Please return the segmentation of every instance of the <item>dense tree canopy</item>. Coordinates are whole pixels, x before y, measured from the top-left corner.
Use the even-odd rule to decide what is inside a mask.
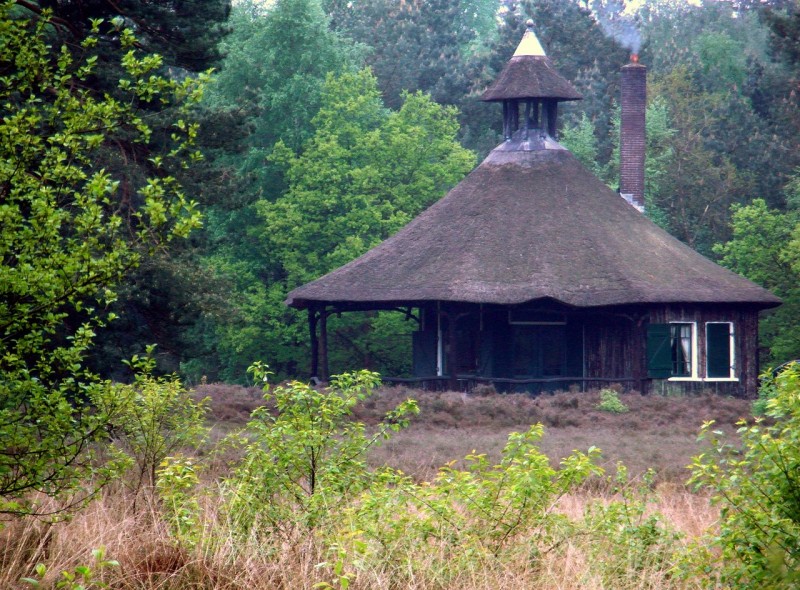
[[[716,250],[722,257],[723,264],[761,284],[783,298],[784,304],[763,317],[760,326],[761,345],[765,348],[765,359],[772,367],[789,359],[800,358],[800,332],[797,327],[797,319],[800,312],[800,216],[795,208],[784,213],[769,208],[763,199],[757,199],[748,205],[734,208],[732,240],[717,246]]]
[[[45,9],[49,11],[51,23],[78,42],[91,33],[90,29],[92,20],[102,19],[96,32],[103,38],[115,36],[115,22],[123,23],[137,31],[137,43],[144,51],[160,54],[166,65],[196,72],[203,71],[214,65],[220,56],[218,43],[225,31],[224,24],[230,10],[230,0],[195,0],[191,2],[182,2],[174,0],[159,0],[148,2],[137,0],[123,0],[116,2],[97,0],[71,2],[18,0],[17,4],[36,12]],[[118,68],[113,59],[108,59],[107,67]],[[106,52],[113,51],[112,45],[105,47]]]
[[[185,195],[171,172],[199,156],[190,146],[197,129],[182,118],[184,105],[198,100],[201,80],[174,81],[157,75],[163,61],[156,55],[140,55],[135,49],[136,40],[129,30],[119,28],[118,39],[124,54],[118,88],[126,101],[95,93],[83,83],[95,71],[97,36],[87,36],[80,44],[84,59],[74,59],[68,47],[48,44],[54,33],[49,11],[33,14],[18,11],[13,1],[0,5],[3,35],[0,44],[0,115],[0,415],[0,497],[0,510],[20,510],[22,506],[14,501],[30,488],[52,493],[74,486],[92,465],[85,453],[87,443],[101,435],[114,399],[105,395],[108,387],[86,369],[85,358],[98,330],[114,317],[107,310],[126,274],[147,254],[162,248],[199,225],[199,215],[192,200]],[[154,103],[174,122],[168,142],[152,152],[154,173],[128,191],[121,190],[127,179],[111,175],[97,155],[111,150],[122,141],[150,147],[155,141],[146,117]]]
[[[307,339],[304,319],[283,305],[287,291],[354,258],[398,230],[460,180],[474,165],[474,156],[456,142],[457,126],[455,109],[442,107],[420,93],[406,95],[400,109],[394,112],[383,105],[374,76],[365,71],[329,77],[322,87],[321,107],[311,124],[313,134],[298,153],[280,141],[270,159],[285,168],[288,190],[279,199],[261,198],[254,207],[259,219],[251,237],[263,266],[254,267],[218,254],[211,260],[236,275],[241,294],[239,318],[232,323],[220,324],[219,352],[232,378],[247,360],[236,353],[243,349],[268,359],[283,374],[301,370]],[[372,329],[350,324],[342,329],[370,336]],[[374,349],[374,344],[352,341],[350,348]],[[359,339],[342,335],[343,340]]]
[[[479,102],[478,95],[498,74],[518,42],[529,17],[555,66],[584,94],[584,101],[561,105],[563,141],[613,188],[617,185],[619,68],[637,46],[649,72],[647,214],[681,240],[750,276],[753,271],[713,246],[741,236],[741,214],[758,198],[790,228],[791,186],[800,162],[798,96],[797,5],[792,2],[709,1],[700,3],[654,0],[633,4],[619,0],[418,0],[400,3],[386,0],[278,0],[266,3],[205,0],[198,3],[54,3],[48,36],[66,41],[75,53],[93,25],[83,17],[101,17],[94,67],[83,85],[119,98],[121,22],[137,30],[137,48],[164,54],[158,72],[176,80],[213,65],[215,83],[200,106],[182,120],[200,122],[195,139],[206,157],[174,175],[204,210],[205,227],[188,241],[153,254],[123,276],[112,311],[121,318],[99,332],[90,363],[105,374],[119,376],[117,361],[157,341],[161,370],[180,370],[194,378],[242,379],[247,364],[256,357],[278,365],[285,374],[301,375],[305,366],[303,330],[281,300],[287,289],[339,265],[390,234],[435,199],[467,168],[452,139],[483,156],[498,143],[501,118],[496,105]],[[152,133],[148,144],[124,138],[100,145],[92,161],[120,183],[115,190],[123,201],[136,202],[138,187],[161,174],[153,157],[169,144],[172,122],[155,102],[139,101]],[[405,330],[380,317],[369,323],[332,321],[332,339],[361,362],[377,367],[393,354],[380,334]],[[46,4],[17,1],[28,16],[41,13]],[[364,94],[355,96],[338,80],[347,80]],[[436,110],[435,103],[457,107],[458,111]],[[373,78],[355,74],[366,64]],[[352,100],[349,112],[341,101]]]

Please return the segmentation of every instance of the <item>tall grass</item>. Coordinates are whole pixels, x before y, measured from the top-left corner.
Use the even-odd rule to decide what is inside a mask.
[[[360,553],[357,530],[348,536],[345,508],[357,506],[361,500],[354,498],[326,521],[327,532],[293,527],[271,538],[238,530],[221,480],[228,475],[227,459],[202,448],[195,459],[206,466],[196,497],[199,504],[197,543],[176,538],[165,517],[165,506],[150,489],[135,491],[121,484],[108,487],[98,499],[70,518],[53,524],[32,517],[7,520],[0,532],[0,588],[21,588],[20,578],[32,575],[38,562],[47,565],[46,588],[61,572],[92,561],[91,550],[103,546],[106,556],[120,563],[101,572],[101,582],[119,590],[338,589],[505,590],[695,589],[703,587],[714,574],[714,562],[706,563],[710,572],[694,568],[691,557],[703,534],[715,527],[718,514],[706,497],[689,492],[684,485],[683,466],[697,449],[694,439],[701,420],[717,419],[723,429],[747,412],[747,402],[711,397],[672,399],[622,395],[631,412],[618,416],[596,411],[599,393],[565,394],[535,398],[524,396],[470,396],[388,389],[354,408],[356,418],[372,425],[401,399],[410,395],[421,401],[421,419],[370,456],[372,465],[388,464],[408,472],[417,483],[433,478],[436,467],[476,450],[497,459],[508,432],[541,421],[546,427],[541,446],[555,464],[574,449],[605,445],[607,471],[613,475],[616,460],[636,455],[647,457],[659,474],[651,483],[643,484],[644,460],[631,469],[631,482],[621,483],[596,477],[559,498],[553,510],[564,518],[558,542],[543,544],[532,527],[513,538],[513,546],[499,559],[486,554],[454,559],[463,550],[444,534],[416,541],[401,552],[378,546]],[[219,431],[227,432],[242,423],[247,412],[261,403],[256,392],[239,390],[228,396],[226,386],[213,386],[211,401]]]
[[[194,547],[181,546],[169,533],[158,507],[152,503],[134,509],[130,490],[114,487],[69,521],[50,525],[32,518],[9,521],[0,535],[0,588],[21,588],[20,578],[31,575],[37,563],[46,563],[51,583],[59,572],[91,563],[91,548],[104,547],[107,556],[119,561],[119,567],[104,570],[103,579],[112,588],[123,590],[197,590],[314,589],[325,583],[340,587],[333,569],[336,556],[319,544],[313,536],[298,531],[276,544],[234,534],[225,519],[220,489],[209,485],[201,496],[203,541]],[[700,579],[683,580],[676,577],[671,560],[619,576],[612,586],[597,568],[595,537],[576,535],[534,560],[520,557],[510,562],[484,560],[460,571],[444,571],[441,557],[453,550],[441,541],[422,544],[400,562],[358,564],[358,559],[347,560],[343,569],[352,576],[351,590],[413,588],[421,590],[517,590],[523,588],[548,590],[641,589],[700,588]],[[648,511],[659,514],[686,537],[674,546],[676,554],[715,523],[716,513],[708,507],[707,499],[690,493],[681,487],[664,485],[658,490]],[[585,492],[562,497],[557,510],[576,522],[581,520],[589,505],[616,499],[610,492]]]

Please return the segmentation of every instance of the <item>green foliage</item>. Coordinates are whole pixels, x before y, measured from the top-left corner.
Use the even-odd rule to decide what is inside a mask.
[[[743,45],[726,33],[702,33],[695,41],[695,50],[699,58],[701,70],[704,77],[710,80],[714,80],[715,84],[726,84],[732,86],[743,84],[747,75],[746,66],[746,58]]]
[[[774,378],[768,371],[760,376],[760,382],[757,399],[752,402],[752,412],[755,417],[766,417],[769,405],[769,401],[775,397],[777,393],[777,386]]]
[[[734,207],[732,211],[732,239],[726,243],[717,245],[714,250],[721,258],[721,263],[732,270],[747,277],[784,299],[782,306],[765,314],[759,325],[761,343],[770,350],[766,362],[777,364],[800,357],[800,334],[797,329],[797,319],[800,313],[800,234],[800,218],[797,211],[792,210],[784,213],[769,208],[764,200],[756,199],[750,205]]]
[[[265,385],[265,399],[275,405],[274,413],[266,406],[255,410],[245,432],[244,457],[226,484],[229,491],[229,512],[239,532],[260,535],[288,535],[296,526],[305,529],[328,525],[339,517],[339,513],[354,496],[370,485],[372,478],[365,461],[368,449],[408,425],[408,416],[418,413],[416,401],[407,400],[388,413],[382,423],[369,434],[363,424],[352,420],[351,412],[354,405],[368,397],[380,382],[378,374],[367,371],[333,376],[329,388],[320,390],[296,381],[270,390]],[[251,367],[256,382],[265,380],[268,374],[261,364]]]
[[[43,583],[44,579],[47,574],[47,567],[43,564],[38,564],[35,569],[36,578],[22,578],[20,581],[35,589],[48,588],[71,590],[99,590],[111,587],[104,581],[106,569],[119,567],[119,561],[105,559],[105,552],[103,548],[91,550],[94,561],[93,565],[79,565],[71,571],[65,570],[61,572],[56,582],[52,585]]]
[[[129,364],[135,372],[135,381],[131,384],[116,384],[113,389],[113,394],[123,409],[114,425],[112,437],[114,447],[132,459],[135,466],[133,485],[137,490],[143,485],[153,488],[156,484],[160,466],[169,455],[186,448],[197,448],[204,443],[208,430],[205,424],[207,409],[207,399],[196,401],[175,376],[155,377],[152,373],[155,363],[152,355],[153,347],[148,347],[148,356],[141,358],[135,355]]]
[[[593,124],[584,112],[578,121],[575,125],[566,125],[562,131],[559,138],[559,142],[572,152],[576,157],[584,166],[595,174],[600,176],[601,168],[598,162],[598,144],[597,139],[594,134],[595,129]]]
[[[738,432],[741,442],[736,444],[727,443],[722,432],[713,428],[712,422],[704,424],[700,437],[709,441],[710,450],[693,458],[691,483],[711,491],[713,502],[721,507],[720,533],[713,540],[721,552],[723,583],[728,588],[794,588],[800,580],[800,512],[798,468],[800,464],[800,370],[794,365],[776,376],[774,396],[766,402],[766,415],[770,423],[758,419],[754,423],[740,422]]]
[[[109,2],[76,3],[42,2],[20,2],[19,4],[37,15],[43,14],[42,8],[47,8],[52,13],[51,24],[53,30],[76,44],[99,31],[103,44],[104,62],[99,79],[92,81],[93,87],[107,90],[115,85],[119,59],[115,57],[118,45],[114,42],[125,35],[119,33],[118,26],[123,23],[135,29],[138,47],[147,53],[163,55],[167,65],[182,73],[186,71],[199,72],[214,66],[220,56],[218,44],[226,31],[224,23],[228,16],[231,4],[229,0],[196,0],[189,5],[173,1],[166,1],[154,3],[133,2],[123,3]]]
[[[611,389],[604,389],[600,391],[601,400],[596,407],[602,411],[617,414],[627,413],[629,409],[620,399],[618,393]]]
[[[0,261],[0,431],[0,493],[14,510],[24,509],[17,499],[31,488],[51,494],[78,489],[95,467],[87,450],[89,443],[104,437],[104,425],[120,409],[109,388],[85,369],[84,360],[98,329],[114,317],[104,310],[115,299],[118,284],[145,254],[187,234],[199,224],[199,215],[170,172],[199,157],[191,145],[197,129],[182,118],[183,111],[201,96],[203,77],[178,81],[158,76],[163,63],[158,56],[138,54],[131,31],[117,30],[124,53],[119,90],[126,100],[96,95],[82,83],[96,72],[97,58],[74,59],[65,46],[57,49],[47,44],[50,13],[44,10],[41,18],[14,18],[14,2],[0,4],[0,70],[3,74],[0,98],[4,115],[0,123]],[[148,146],[154,138],[141,104],[154,104],[175,122],[172,132],[153,155],[154,174],[142,180],[136,192],[119,198],[120,182],[99,166],[96,156],[109,145],[125,142]],[[80,46],[88,54],[98,42],[97,37],[87,37]]]
[[[166,457],[160,464],[156,473],[157,479],[156,486],[170,531],[177,541],[186,546],[194,546],[201,538],[201,531],[199,527],[200,506],[197,497],[193,494],[199,484],[198,469],[192,459],[178,456],[176,457]]]
[[[333,28],[343,35],[369,47],[366,63],[376,77],[385,103],[394,110],[402,105],[405,93],[424,92],[441,104],[457,104],[469,93],[470,83],[467,62],[471,48],[478,48],[495,33],[494,18],[499,6],[490,0],[428,0],[424,2],[397,2],[393,0],[326,0],[327,11],[331,15]],[[489,33],[479,37],[480,32]]]
[[[674,161],[662,183],[666,191],[660,205],[670,216],[670,232],[707,253],[713,243],[727,238],[728,204],[745,202],[758,195],[773,206],[782,203],[781,191],[787,174],[796,164],[797,118],[786,112],[791,71],[770,56],[769,29],[757,10],[745,10],[742,3],[706,1],[693,6],[687,3],[651,2],[639,10],[645,39],[643,62],[649,66],[651,84],[648,90],[649,95],[663,97],[669,106],[671,125],[679,132],[673,140]]]
[[[217,353],[227,363],[226,375],[235,375],[242,358],[268,357],[281,376],[302,374],[306,366],[308,337],[305,318],[283,304],[289,290],[355,258],[402,227],[454,185],[474,166],[474,155],[456,142],[458,127],[454,108],[439,106],[423,94],[407,95],[399,112],[385,109],[374,78],[367,70],[328,77],[321,96],[322,107],[312,121],[313,134],[298,153],[282,141],[276,145],[270,160],[284,168],[288,189],[281,197],[260,199],[249,223],[259,223],[248,235],[247,247],[257,244],[256,256],[251,252],[249,260],[237,260],[224,252],[216,254],[213,261],[237,283],[237,316],[217,325]],[[330,322],[332,368],[343,372],[361,366],[386,370],[396,368],[396,361],[382,350],[396,350],[395,337],[409,329],[398,321],[350,316]]]
[[[431,545],[437,548],[430,557],[443,578],[474,569],[487,562],[519,559],[534,563],[541,554],[557,547],[564,538],[574,531],[568,519],[556,510],[558,499],[572,491],[590,476],[603,472],[595,463],[600,451],[592,446],[587,453],[574,452],[562,460],[558,469],[552,467],[548,458],[537,448],[543,432],[542,425],[534,425],[527,432],[510,434],[499,464],[492,465],[483,454],[468,454],[459,470],[453,462],[443,467],[433,481],[417,483],[401,472],[387,469],[381,471],[376,482],[348,509],[345,521],[346,531],[356,531],[352,548],[366,562],[383,561],[383,568],[397,562],[411,567],[407,575],[414,576],[412,555],[421,546]]]
[[[322,107],[314,120],[315,134],[299,156],[278,143],[274,158],[287,168],[289,191],[275,203],[262,202],[258,208],[265,221],[264,239],[280,259],[290,285],[296,286],[351,260],[401,228],[423,209],[439,198],[474,166],[474,155],[460,147],[454,139],[458,129],[453,108],[440,107],[423,94],[406,95],[404,105],[396,112],[386,112],[382,105],[374,77],[365,70],[359,73],[329,78],[325,85]]]
[[[248,154],[245,164],[249,172],[257,173],[253,166],[264,166],[264,157],[279,139],[298,150],[311,133],[310,122],[321,105],[322,86],[327,75],[348,70],[359,60],[360,49],[328,30],[328,22],[318,0],[279,0],[268,5],[252,2],[238,3],[234,8],[231,20],[232,31],[223,44],[226,55],[207,101],[214,109],[238,109],[244,111],[251,128],[244,142],[253,150]]]

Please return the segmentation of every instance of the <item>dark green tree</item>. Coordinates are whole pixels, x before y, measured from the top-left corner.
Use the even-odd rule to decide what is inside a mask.
[[[160,57],[136,52],[136,40],[128,29],[116,31],[125,54],[118,89],[125,100],[95,94],[84,82],[92,76],[97,60],[91,53],[99,38],[89,35],[80,44],[84,59],[74,58],[75,48],[50,44],[55,26],[48,10],[23,13],[13,1],[0,4],[0,75],[4,81],[0,89],[0,359],[0,512],[35,510],[24,499],[27,491],[36,490],[53,495],[68,491],[88,491],[86,480],[96,469],[90,453],[90,443],[105,437],[108,422],[119,408],[109,386],[87,369],[85,360],[98,330],[114,318],[109,309],[128,273],[149,254],[186,235],[200,223],[194,202],[183,193],[173,173],[199,157],[190,145],[197,129],[185,120],[186,105],[198,101],[203,79],[172,80],[158,75],[163,63]],[[116,177],[103,167],[103,155],[122,142],[130,142],[150,151],[154,173],[124,192],[123,184],[132,180]],[[148,119],[154,102],[173,123],[168,143],[157,147]]]
[[[366,63],[377,77],[384,101],[389,108],[398,108],[402,103],[403,92],[423,91],[430,94],[435,101],[444,104],[458,104],[469,90],[466,65],[469,47],[475,47],[479,33],[490,33],[491,17],[498,7],[497,2],[453,0],[427,0],[415,2],[397,2],[393,0],[329,0],[326,4],[334,28],[344,35],[369,47]]]
[[[56,0],[17,0],[18,4],[36,12],[46,9],[50,11],[50,18],[56,27],[63,32],[67,41],[79,42],[90,33],[91,20],[104,19],[98,26],[101,40],[116,38],[116,23],[132,26],[137,32],[137,44],[143,51],[161,54],[165,66],[195,72],[205,71],[216,64],[220,57],[218,43],[226,31],[225,25],[231,6],[230,0],[196,0],[192,2],[183,2],[176,0],[159,0],[144,2],[140,0],[121,0],[117,1],[93,0],[70,2],[60,2]],[[118,64],[113,57],[114,44],[101,44],[102,51],[108,58],[104,68],[95,71],[95,75],[104,76],[106,67],[113,71],[118,71]],[[93,83],[104,83],[113,88],[113,80],[95,81]]]
[[[773,206],[783,207],[783,185],[798,162],[793,149],[796,133],[785,105],[791,86],[786,67],[772,57],[769,44],[769,29],[762,21],[757,10],[744,9],[729,2],[704,2],[700,7],[683,4],[653,3],[642,10],[643,34],[646,40],[643,54],[654,81],[667,80],[677,68],[687,94],[675,105],[668,101],[680,135],[701,131],[702,146],[716,164],[726,161],[735,169],[738,180],[734,201],[746,201],[757,195]],[[727,239],[723,232],[714,236],[717,241]],[[692,127],[681,126],[680,121],[691,123]]]

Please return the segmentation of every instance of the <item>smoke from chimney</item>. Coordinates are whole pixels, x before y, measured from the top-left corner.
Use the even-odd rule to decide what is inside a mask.
[[[636,53],[631,55],[631,62],[621,68],[621,114],[620,137],[620,194],[643,213],[644,207],[646,136],[645,118],[646,108],[646,67],[639,63]]]
[[[633,18],[631,14],[626,13],[623,3],[619,2],[612,2],[605,11],[595,14],[595,17],[606,35],[616,40],[619,44],[628,49],[634,54],[638,54],[641,47],[641,36]]]

